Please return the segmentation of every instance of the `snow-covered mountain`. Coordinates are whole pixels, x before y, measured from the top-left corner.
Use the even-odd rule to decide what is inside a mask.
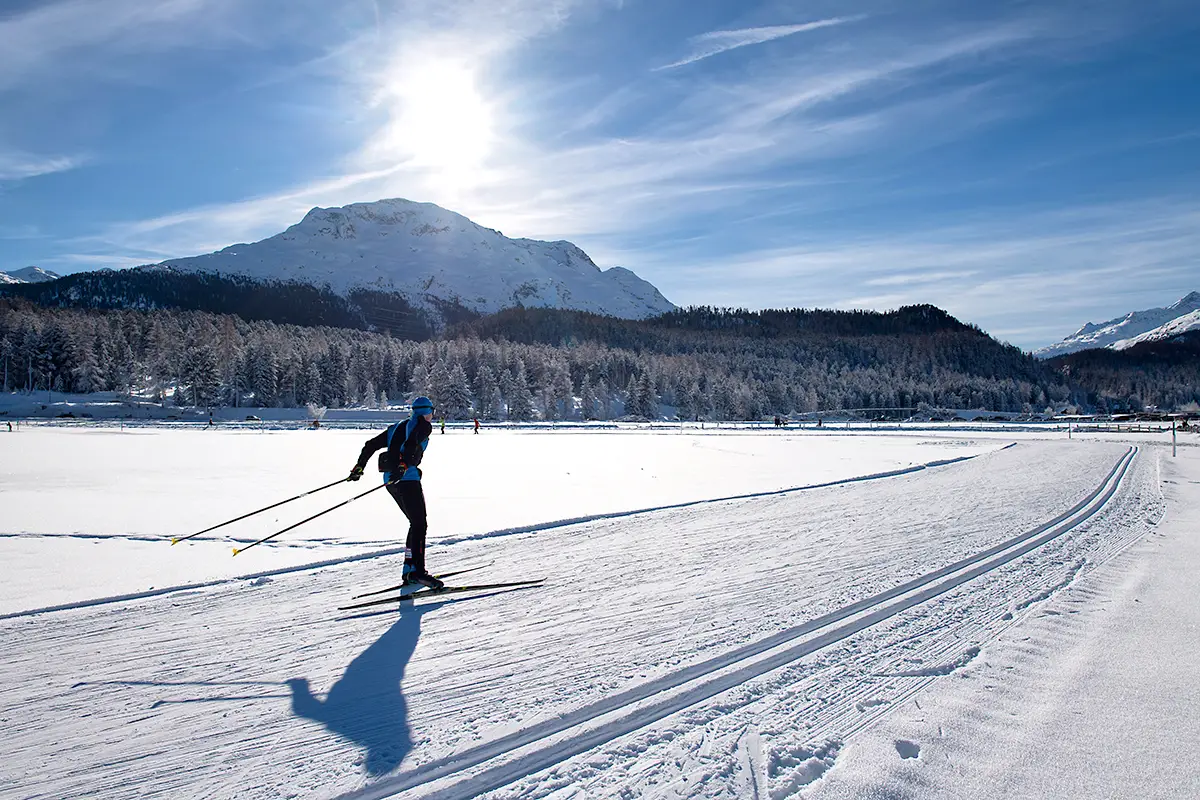
[[[548,242],[509,238],[439,206],[400,199],[387,199],[337,208],[313,208],[302,221],[277,235],[252,244],[237,244],[211,254],[168,261],[160,265],[183,270],[239,274],[262,280],[293,280],[330,287],[341,295],[358,287],[404,294],[416,304],[427,304],[430,298],[455,302],[485,314],[518,305],[574,309],[626,318],[646,318],[675,308],[655,287],[625,268],[615,267],[601,271],[581,249],[567,241]]]
[[[1104,348],[1120,350],[1141,342],[1163,339],[1200,328],[1200,292],[1191,292],[1170,306],[1132,312],[1124,316],[1097,324],[1087,323],[1073,334],[1060,342],[1034,351],[1033,355],[1040,358],[1048,358],[1087,349]]]
[[[33,266],[7,272],[0,270],[0,284],[39,283],[55,280],[62,277],[56,273]]]
[[[1112,345],[1112,349],[1121,350],[1143,342],[1160,340],[1170,338],[1187,332],[1200,330],[1200,309],[1182,315],[1159,327],[1134,337],[1116,342]]]

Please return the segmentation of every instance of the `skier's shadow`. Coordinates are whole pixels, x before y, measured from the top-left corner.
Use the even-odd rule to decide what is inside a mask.
[[[399,765],[412,748],[406,701],[401,691],[401,680],[418,641],[423,608],[405,608],[398,620],[375,642],[353,660],[322,701],[314,697],[306,677],[287,680],[292,696],[292,710],[295,715],[321,723],[330,731],[366,749],[365,768],[370,776],[386,774]]]

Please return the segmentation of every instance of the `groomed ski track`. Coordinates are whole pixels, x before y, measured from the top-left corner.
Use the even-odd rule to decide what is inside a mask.
[[[821,779],[849,737],[922,688],[970,663],[987,643],[1045,599],[1120,552],[1144,533],[1158,511],[1155,472],[1135,447],[1028,442],[953,467],[793,494],[738,499],[512,535],[503,542],[461,541],[438,555],[464,563],[495,557],[501,576],[532,562],[551,579],[538,596],[522,593],[338,619],[333,607],[357,588],[387,580],[387,565],[331,564],[243,581],[5,620],[1,629],[12,657],[3,669],[0,713],[10,727],[6,750],[34,750],[45,767],[36,774],[0,774],[0,797],[186,797],[497,798],[612,796],[630,792],[645,797],[786,797]],[[363,723],[356,727],[303,713],[295,680],[300,674],[329,707],[349,690]],[[618,568],[629,576],[625,590],[596,592]]]
[[[779,633],[605,699],[563,717],[550,720],[426,766],[410,774],[379,782],[370,788],[342,795],[341,800],[379,800],[397,796],[408,790],[423,786],[422,796],[435,800],[476,797],[643,727],[832,644],[991,571],[1055,539],[1094,516],[1116,492],[1138,449],[1131,446],[1105,479],[1090,495],[1053,519],[1000,544],[898,586]],[[580,728],[604,716],[620,714],[619,718],[570,736],[446,788],[430,791],[430,783],[567,731]],[[667,698],[641,704],[659,694],[682,688]],[[851,620],[826,631],[822,630],[845,620]],[[736,669],[721,673],[725,668],[737,665]]]

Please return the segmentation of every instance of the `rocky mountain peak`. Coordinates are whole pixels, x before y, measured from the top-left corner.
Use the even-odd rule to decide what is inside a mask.
[[[627,318],[645,318],[675,308],[656,288],[625,268],[600,269],[583,250],[571,242],[509,238],[462,215],[432,204],[392,198],[331,208],[312,208],[300,221],[278,235],[250,244],[239,244],[209,255],[163,262],[167,266],[186,271],[212,271],[244,275],[265,280],[296,280],[333,289],[341,294],[360,288],[401,293],[417,304],[436,309],[438,301],[450,301],[485,314],[516,305],[574,309]]]

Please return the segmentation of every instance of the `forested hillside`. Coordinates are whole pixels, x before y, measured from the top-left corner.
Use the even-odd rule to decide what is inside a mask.
[[[1123,350],[1114,350],[1103,348],[1080,351],[1050,359],[1047,363],[1069,377],[1072,382],[1088,388],[1091,401],[1099,411],[1139,409],[1145,406],[1154,406],[1166,411],[1195,410],[1200,401],[1200,332],[1190,332],[1170,339],[1142,343]]]
[[[942,407],[1036,412],[1071,399],[1062,374],[931,307],[919,306],[888,313],[815,311],[748,312],[692,309],[641,322],[547,309],[515,309],[452,327],[438,338],[419,341],[345,327],[291,325],[198,311],[49,308],[17,299],[0,299],[0,346],[6,389],[117,390],[190,405],[373,405],[427,391],[452,418],[474,413],[492,419],[656,417],[665,412],[691,418],[750,419],[835,409]]]
[[[402,295],[358,289],[342,297],[326,287],[291,281],[260,281],[243,276],[181,271],[163,266],[122,270],[103,270],[73,274],[48,282],[0,286],[0,296],[20,297],[46,307],[110,310],[137,309],[144,310],[165,309],[194,310],[222,314],[233,314],[250,321],[264,321],[307,326],[325,326],[386,331],[405,338],[422,339],[431,337],[442,319],[454,321],[479,315],[440,301],[432,303],[438,314],[414,307]]]

